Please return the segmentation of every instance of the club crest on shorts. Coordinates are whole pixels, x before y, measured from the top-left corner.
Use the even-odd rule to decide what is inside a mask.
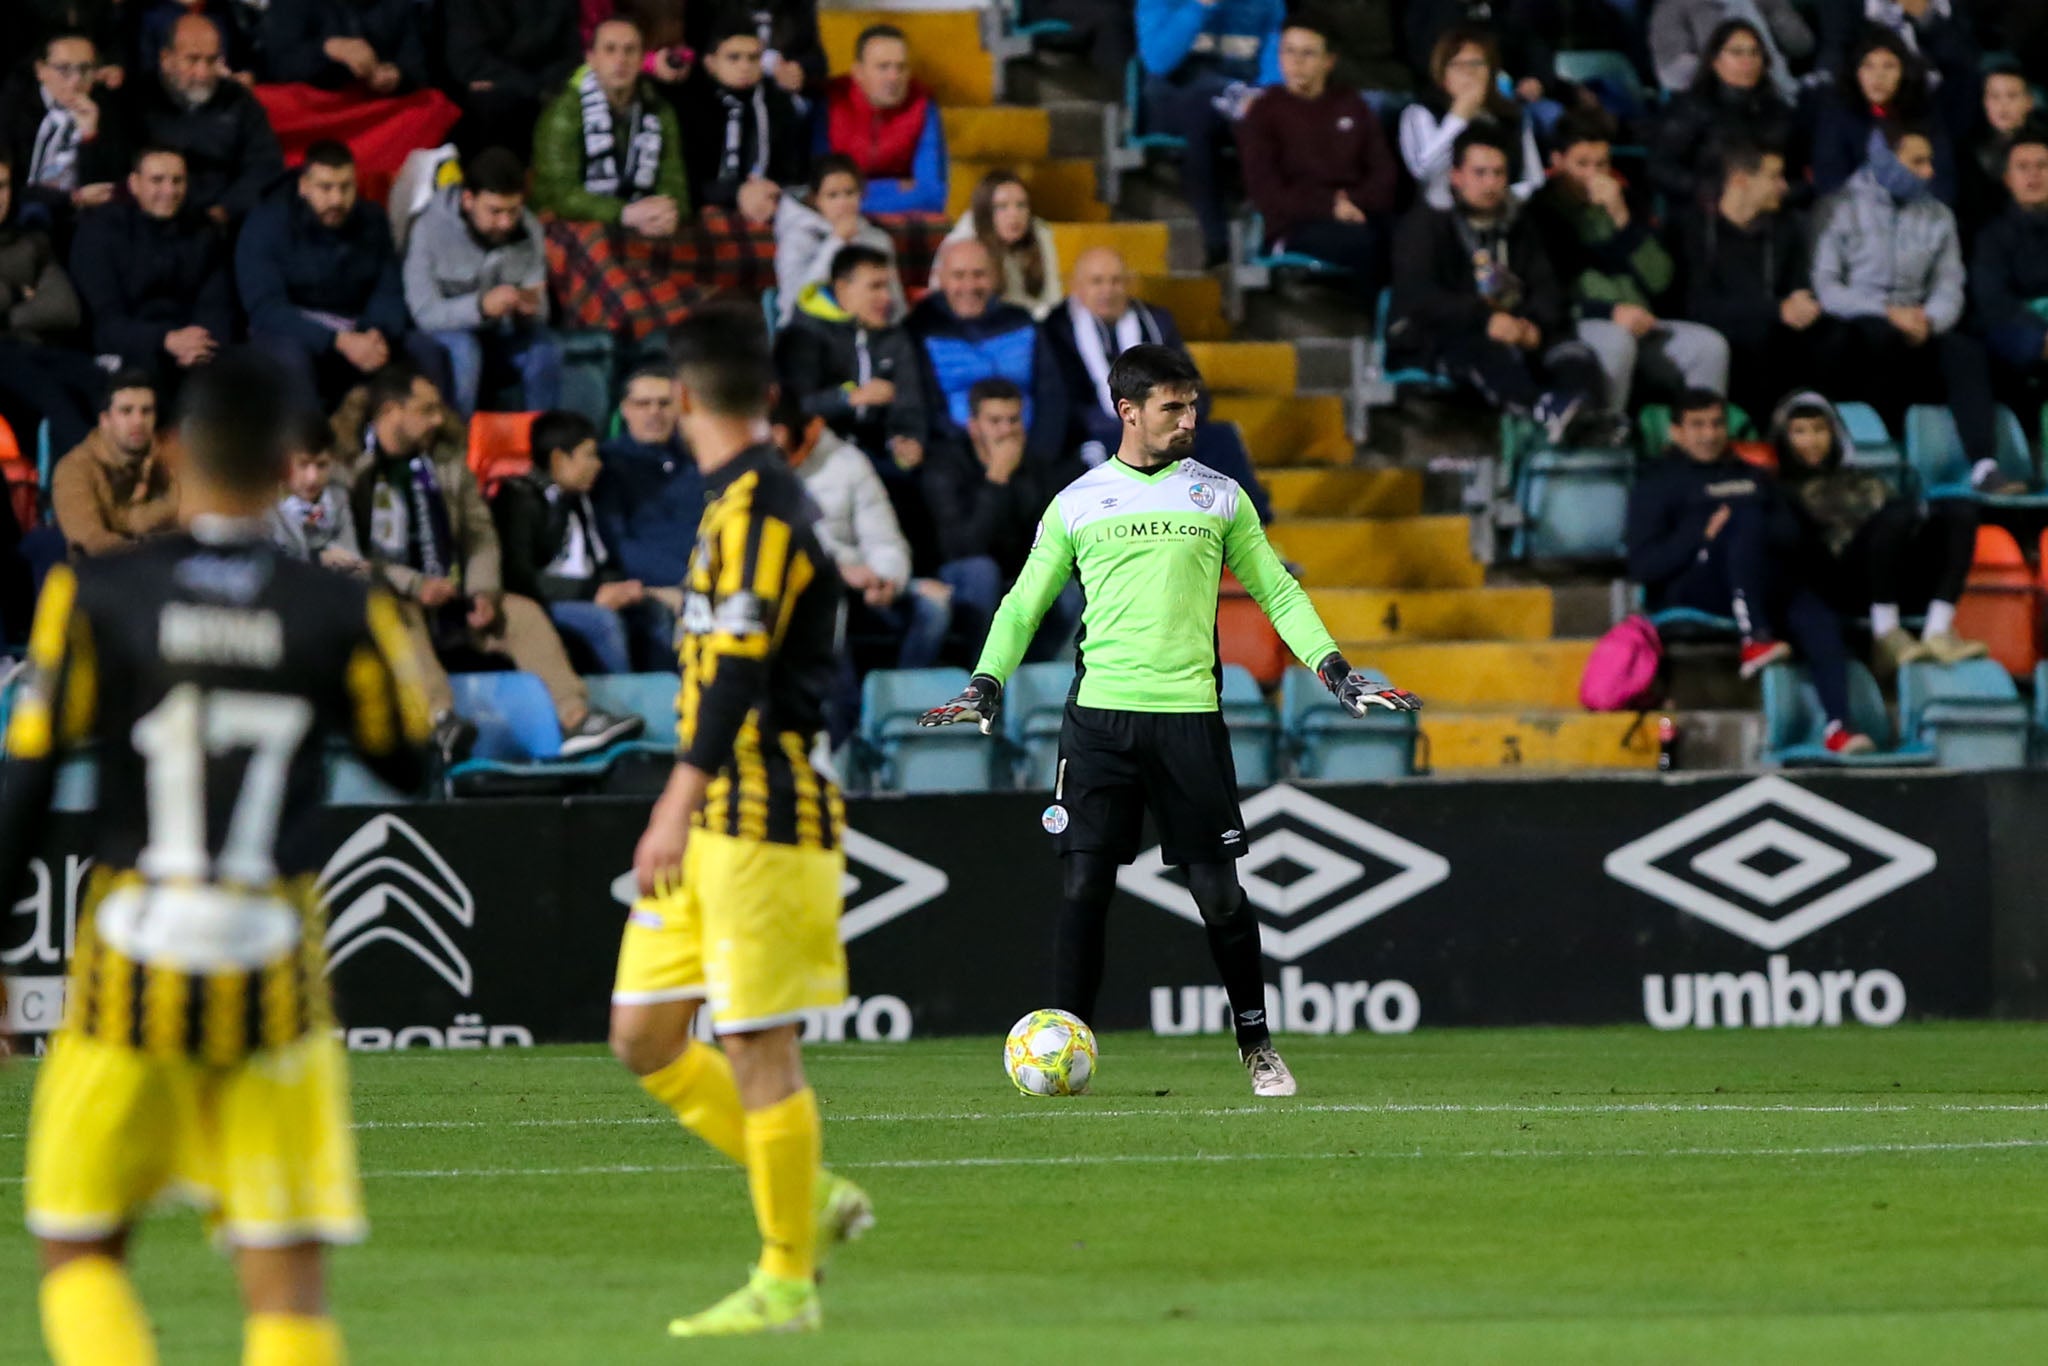
[[[1191,502],[1199,508],[1205,510],[1212,508],[1216,500],[1216,492],[1213,486],[1204,482],[1196,482],[1189,487],[1188,494]]]
[[[1058,835],[1065,831],[1069,824],[1069,814],[1062,805],[1055,803],[1047,807],[1041,815],[1041,824],[1049,834]]]

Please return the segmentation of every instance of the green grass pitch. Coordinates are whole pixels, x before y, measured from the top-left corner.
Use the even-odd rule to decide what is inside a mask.
[[[2019,1362],[2048,1360],[2048,1101],[2041,1084],[2046,1029],[2023,1025],[1944,1025],[1881,1031],[1520,1031],[1282,1040],[1304,1089],[1297,1101],[1255,1103],[1224,1041],[1106,1036],[1097,1092],[1071,1101],[1024,1099],[1003,1080],[994,1039],[825,1048],[811,1055],[832,1160],[871,1189],[882,1222],[830,1269],[824,1337],[702,1345],[670,1343],[663,1325],[738,1285],[755,1248],[742,1178],[671,1123],[596,1050],[358,1057],[356,1099],[374,1238],[336,1258],[335,1297],[358,1365],[718,1362],[948,1363],[1643,1362]],[[138,1245],[138,1277],[174,1366],[236,1360],[239,1319],[227,1272],[182,1213],[151,1221]],[[0,1362],[37,1361],[31,1243],[20,1233],[0,1239]],[[31,1064],[0,1073],[0,1178],[16,1203]]]

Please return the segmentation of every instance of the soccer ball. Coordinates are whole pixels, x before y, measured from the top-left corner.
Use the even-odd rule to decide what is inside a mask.
[[[1004,1056],[1006,1074],[1023,1094],[1041,1096],[1077,1095],[1086,1092],[1097,1069],[1097,1044],[1091,1029],[1076,1016],[1058,1009],[1041,1009],[1030,1012],[1017,1022],[1006,1040]]]

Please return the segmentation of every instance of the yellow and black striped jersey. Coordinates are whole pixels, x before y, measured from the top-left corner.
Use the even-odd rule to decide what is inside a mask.
[[[823,849],[837,848],[844,819],[840,793],[810,762],[809,754],[822,726],[824,702],[834,677],[843,614],[844,582],[816,536],[817,511],[800,481],[773,446],[752,447],[707,478],[707,503],[690,567],[681,631],[682,682],[678,698],[679,759],[714,776],[695,824],[745,839]]]
[[[328,1021],[320,910],[311,887],[323,856],[315,828],[330,743],[345,740],[394,784],[416,784],[429,725],[410,648],[392,600],[349,579],[282,556],[261,539],[260,524],[222,522],[50,572],[32,629],[27,675],[9,714],[0,782],[0,893],[20,885],[49,804],[57,762],[67,748],[90,746],[99,764],[92,879],[72,969],[65,1026],[111,1042],[227,1063],[248,1051],[285,1044]]]

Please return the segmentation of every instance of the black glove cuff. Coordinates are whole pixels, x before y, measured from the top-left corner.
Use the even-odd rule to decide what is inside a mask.
[[[1351,667],[1341,652],[1335,652],[1326,657],[1319,665],[1317,671],[1319,676],[1329,690],[1335,693],[1346,680],[1351,672]]]
[[[970,680],[970,689],[982,697],[999,701],[1003,692],[1003,684],[991,676],[976,674]]]

